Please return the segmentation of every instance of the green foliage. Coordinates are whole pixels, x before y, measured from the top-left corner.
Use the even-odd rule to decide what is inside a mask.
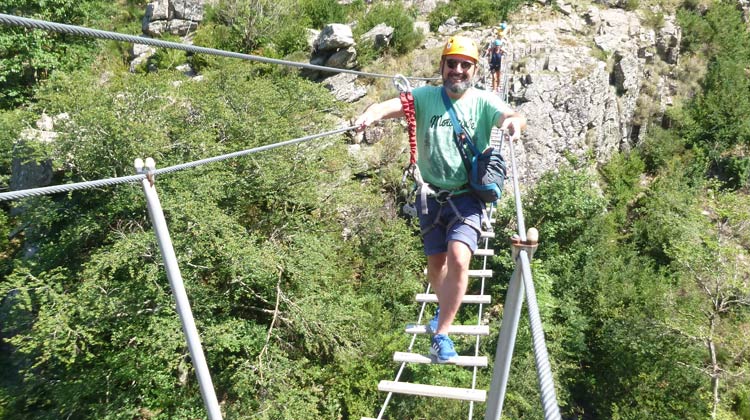
[[[626,222],[627,209],[630,202],[634,200],[638,194],[642,191],[641,180],[641,175],[645,170],[645,164],[639,155],[635,153],[631,153],[627,155],[619,154],[614,156],[601,170],[601,175],[604,182],[604,189],[610,201],[609,205],[613,212],[618,218],[617,223],[622,224]]]
[[[691,210],[696,204],[696,186],[691,186],[679,167],[673,167],[668,170],[665,170],[657,180],[653,182],[648,192],[638,200],[634,210],[638,216],[633,225],[633,238],[643,252],[651,255],[654,260],[661,264],[669,264],[668,250],[672,243],[679,240],[690,231],[685,224],[690,220]]]
[[[723,177],[722,178],[726,180],[725,185],[730,188],[735,189],[746,188],[750,183],[750,158],[744,157],[731,156],[723,159],[718,163],[723,173]]]
[[[389,4],[379,3],[371,7],[363,17],[355,29],[355,36],[358,37],[370,30],[377,25],[383,23],[394,28],[394,30],[389,50],[396,54],[404,54],[412,50],[422,43],[423,35],[415,30],[413,25],[414,21],[413,11],[406,10],[401,2],[395,2]]]
[[[78,37],[39,30],[26,30],[20,27],[2,26],[0,30],[0,94],[0,109],[10,109],[24,102],[30,97],[39,81],[45,80],[56,70],[69,71],[88,66],[95,56],[96,41],[90,38]],[[108,3],[96,0],[73,1],[69,0],[8,0],[0,4],[0,13],[8,14],[75,25],[86,25],[97,21],[107,15],[112,6]]]
[[[585,232],[587,223],[593,218],[602,213],[605,207],[605,202],[600,192],[595,189],[591,177],[563,167],[558,174],[549,173],[543,176],[529,196],[525,211],[529,226],[535,226],[539,229],[540,235],[558,247],[564,248],[570,245],[581,235]]]
[[[712,32],[710,24],[703,18],[701,14],[691,10],[679,9],[676,14],[678,22],[683,31],[680,48],[687,53],[693,53],[697,52],[702,48],[708,48],[706,42],[710,37]]]
[[[640,0],[626,0],[625,2],[624,9],[629,11],[633,11],[638,10],[638,9],[640,5]]]
[[[652,174],[656,173],[661,168],[667,166],[668,163],[676,157],[685,154],[685,148],[684,139],[680,138],[674,131],[666,130],[657,126],[649,126],[648,134],[644,142],[639,148],[640,153],[645,164],[645,169]]]
[[[750,83],[746,74],[746,66],[750,61],[742,62],[730,57],[717,57],[710,66],[705,82],[705,93],[698,96],[690,110],[690,120],[685,133],[692,142],[705,148],[712,159],[717,159],[720,153],[737,145],[750,145],[750,121],[743,117],[750,111],[750,96],[746,94],[750,89]]]
[[[660,11],[655,12],[648,9],[645,14],[644,24],[647,26],[656,30],[660,30],[664,26],[665,22],[664,13]]]
[[[732,4],[727,2],[718,2],[702,17],[686,12],[679,16],[688,29],[694,29],[689,42],[708,44],[706,51],[709,62],[708,71],[703,83],[704,90],[691,101],[678,121],[681,135],[687,139],[688,144],[701,150],[710,160],[714,169],[721,173],[722,162],[738,162],[730,156],[736,150],[744,150],[750,143],[750,122],[745,117],[750,111],[750,81],[747,76],[747,69],[750,65],[750,38],[740,14]],[[737,186],[736,171],[742,168],[735,165],[726,171],[730,179],[723,180],[732,186]]]
[[[393,369],[389,353],[408,345],[398,327],[413,317],[413,297],[418,288],[423,258],[414,229],[385,213],[380,191],[340,177],[347,169],[347,152],[338,142],[326,139],[158,177],[157,185],[215,386],[228,417],[244,417],[251,411],[266,419],[336,418],[369,414],[379,398],[372,385]],[[31,200],[19,223],[28,226],[23,238],[39,250],[27,260],[14,260],[15,269],[0,285],[0,296],[15,295],[2,306],[3,330],[14,350],[10,359],[3,351],[3,366],[21,373],[23,380],[3,382],[2,404],[18,416],[40,418],[196,418],[204,413],[157,247],[138,186],[122,186]],[[60,183],[130,174],[133,157],[153,156],[160,167],[262,145],[325,130],[330,124],[321,109],[337,110],[328,92],[318,85],[271,71],[259,78],[258,66],[226,62],[224,72],[206,72],[204,81],[175,85],[173,72],[114,75],[106,80],[81,72],[54,75],[42,91],[31,113],[68,111],[71,122],[56,128],[61,134],[44,157],[51,157]],[[10,141],[23,126],[21,115],[4,114]]]
[[[437,31],[438,27],[442,24],[449,18],[453,16],[457,16],[460,22],[480,23],[484,25],[497,25],[499,22],[507,20],[509,15],[518,10],[526,2],[523,0],[504,0],[500,1],[482,0],[456,0],[449,3],[442,3],[429,14],[428,19],[431,31]]]
[[[16,141],[23,129],[29,125],[33,117],[29,113],[19,110],[15,111],[0,111],[0,185],[4,190],[8,187],[10,179],[13,151]]]
[[[259,1],[237,0],[222,0],[215,5],[207,7],[204,21],[195,33],[196,44],[225,50],[257,54],[269,57],[283,57],[301,51],[307,51],[307,28],[319,28],[330,23],[346,23],[351,15],[359,13],[364,6],[361,0],[347,6],[341,5],[332,0],[320,1],[307,0],[300,2],[289,0],[265,0]],[[193,64],[200,68],[219,65],[218,61],[211,57],[196,56]]]
[[[155,53],[148,60],[149,64],[153,64],[157,69],[168,70],[173,70],[178,66],[187,62],[187,56],[186,51],[168,48],[157,48]],[[165,41],[179,42],[179,39],[169,39],[173,37],[165,37]]]
[[[208,8],[204,21],[196,32],[196,39],[201,41],[200,45],[237,52],[254,53],[270,57],[276,57],[285,55],[305,47],[306,43],[305,29],[309,24],[309,19],[299,15],[297,3],[290,0],[275,1],[271,0],[254,1],[240,0],[221,0],[214,6]]]
[[[437,32],[440,25],[441,25],[451,17],[454,16],[454,11],[455,9],[447,4],[440,4],[429,14],[428,19],[429,24],[431,32]],[[455,1],[454,5],[458,3]]]
[[[332,23],[346,23],[348,15],[346,8],[336,0],[302,0],[299,4],[299,8],[302,14],[308,17],[313,28],[321,29],[326,25]]]
[[[421,287],[424,262],[416,225],[396,218],[400,160],[390,151],[364,179],[351,180],[351,159],[338,138],[317,140],[157,177],[156,185],[225,418],[298,419],[371,417],[383,399],[374,384],[393,375],[392,353],[409,346],[402,325],[415,319],[413,296]],[[746,127],[738,119],[743,108],[741,71],[748,50],[731,5],[717,4],[704,16],[681,12],[681,20],[696,31],[683,31],[686,50],[710,54],[712,66],[701,93],[684,107],[669,112],[676,131],[649,127],[647,141],[632,153],[616,156],[593,176],[563,167],[557,174],[547,174],[525,198],[527,225],[539,228],[542,238],[532,269],[558,394],[565,418],[660,419],[703,419],[711,412],[704,343],[690,339],[706,329],[698,320],[711,304],[696,279],[713,280],[733,297],[747,296],[745,264],[750,237],[745,226],[750,214],[747,197],[736,191],[748,174]],[[0,418],[170,419],[206,416],[140,186],[124,185],[24,200],[19,218],[0,212],[0,333],[4,342],[0,350]],[[133,157],[155,157],[158,168],[320,132],[335,125],[326,115],[342,113],[325,89],[270,66],[197,56],[191,58],[206,78],[197,83],[172,72],[99,75],[96,68],[52,73],[25,110],[0,114],[0,184],[7,184],[12,155],[31,160],[52,159],[56,184],[131,174]],[[395,5],[355,3],[227,0],[208,10],[194,42],[202,45],[279,57],[305,48],[305,27],[356,20],[362,33],[381,21],[397,28],[390,54],[410,50],[412,12]],[[722,376],[720,418],[747,418],[747,385],[738,373],[747,368],[747,308],[737,305],[720,316],[715,338],[721,367],[732,374]],[[511,418],[542,418],[528,321],[522,317],[504,412]],[[459,418],[466,415],[465,403],[407,398],[394,398],[387,416],[394,418]],[[465,21],[502,20],[518,4],[458,1],[437,8],[430,18],[436,26],[455,13]],[[15,142],[43,111],[51,115],[68,111],[70,122],[60,125],[58,141],[42,148]],[[418,365],[404,371],[403,380],[462,387],[471,380],[470,370]],[[500,280],[489,286],[501,303],[514,264],[501,245],[492,267]],[[89,8],[82,16],[96,19],[95,2],[55,2],[46,14]],[[486,313],[494,326],[480,353],[493,355],[500,304]],[[184,59],[181,52],[164,51],[152,60],[163,70]],[[703,187],[706,173],[720,174],[730,189]],[[34,35],[0,31],[2,53],[23,44],[6,35]],[[112,22],[141,12],[144,5],[129,1]],[[473,340],[455,340],[461,354],[471,353]],[[497,217],[512,227],[512,204]],[[461,323],[477,322],[476,313],[460,312]],[[414,352],[426,352],[427,340],[418,339]],[[489,376],[480,374],[477,387],[488,388]],[[38,54],[55,50],[40,41]]]

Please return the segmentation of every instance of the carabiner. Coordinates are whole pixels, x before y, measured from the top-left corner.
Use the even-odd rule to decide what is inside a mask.
[[[400,92],[411,92],[412,89],[410,84],[407,78],[400,74],[398,74],[394,76],[394,81],[393,79],[394,84],[399,91]]]

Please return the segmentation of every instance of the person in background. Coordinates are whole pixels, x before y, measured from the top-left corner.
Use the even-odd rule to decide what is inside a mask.
[[[506,22],[501,22],[498,27],[497,32],[497,38],[502,39],[506,36],[509,30]]]
[[[487,53],[489,64],[489,69],[492,76],[492,92],[498,92],[500,87],[501,73],[502,59],[505,52],[503,48],[504,42],[500,39],[495,39],[487,51]]]
[[[432,336],[430,351],[438,363],[454,363],[458,355],[448,334],[467,289],[470,258],[476,249],[480,235],[482,210],[485,205],[467,189],[468,175],[454,139],[452,123],[442,97],[444,91],[449,98],[463,128],[474,141],[479,150],[485,150],[489,145],[491,131],[495,126],[504,129],[515,141],[526,126],[526,119],[493,94],[473,87],[473,80],[477,73],[479,55],[477,46],[470,38],[452,35],[447,41],[443,49],[439,67],[443,86],[423,86],[413,90],[417,135],[417,166],[425,183],[419,188],[426,188],[425,209],[420,199],[416,204],[427,262],[427,277],[438,298],[438,309],[427,327]],[[359,131],[382,119],[404,117],[401,100],[397,97],[370,106],[354,121]]]

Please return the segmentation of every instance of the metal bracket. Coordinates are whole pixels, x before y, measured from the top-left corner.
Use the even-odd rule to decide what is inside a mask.
[[[155,163],[153,159],[149,157],[145,162],[140,158],[136,158],[134,161],[134,166],[137,174],[145,174],[147,179],[153,188],[154,182],[154,177]]]
[[[512,257],[514,261],[518,258],[518,255],[521,250],[526,250],[530,260],[532,258],[535,252],[538,247],[538,231],[534,228],[530,228],[527,234],[527,241],[522,241],[519,235],[515,234],[510,238],[512,254]]]

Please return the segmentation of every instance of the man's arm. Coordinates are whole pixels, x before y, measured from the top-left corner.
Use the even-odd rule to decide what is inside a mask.
[[[397,97],[389,100],[371,105],[356,119],[354,125],[358,127],[356,131],[362,131],[374,123],[383,119],[404,117],[404,114],[400,98]]]

